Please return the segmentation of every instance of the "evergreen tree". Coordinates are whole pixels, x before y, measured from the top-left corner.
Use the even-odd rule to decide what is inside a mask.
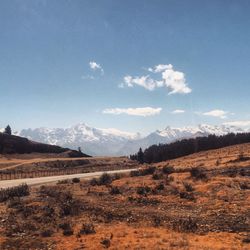
[[[11,128],[8,124],[4,131],[5,134],[11,135],[12,133]]]
[[[141,165],[142,164],[144,163],[144,154],[142,150],[142,148],[140,148],[138,153],[137,155],[137,159]]]

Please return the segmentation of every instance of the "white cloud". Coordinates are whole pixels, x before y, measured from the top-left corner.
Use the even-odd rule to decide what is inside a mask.
[[[182,94],[186,94],[191,93],[192,90],[187,85],[184,73],[179,71],[176,71],[174,70],[172,64],[171,67],[168,68],[162,72],[162,77],[166,86],[169,88],[170,88],[171,92],[168,94],[175,94],[177,93]]]
[[[170,113],[174,114],[178,114],[185,113],[185,110],[179,109],[173,111]]]
[[[238,121],[234,121],[222,123],[225,125],[231,126],[242,127],[250,127],[250,120],[242,120]]]
[[[168,69],[172,69],[174,67],[170,64],[166,65],[164,64],[160,64],[155,66],[153,67],[155,68],[148,68],[148,71],[156,73],[158,73]]]
[[[156,88],[165,87],[170,90],[169,94],[187,94],[192,92],[191,88],[189,88],[186,82],[185,75],[184,73],[179,71],[175,71],[172,65],[170,64],[166,65],[162,64],[158,64],[160,65],[157,65],[152,68],[148,68],[148,71],[154,73],[161,73],[161,80],[157,80],[153,78],[148,75],[139,77],[138,76],[134,77],[128,75],[124,77],[124,82],[122,86],[132,87],[136,85],[146,88],[146,89],[151,91],[155,89]]]
[[[111,114],[116,115],[125,114],[135,116],[142,116],[144,117],[151,116],[155,115],[160,114],[160,113],[162,109],[163,108],[142,107],[144,108],[126,108],[128,109],[120,108],[115,108],[107,109],[103,110],[103,114]]]
[[[94,61],[90,61],[89,64],[90,68],[95,71],[96,70],[100,70],[103,74],[104,72],[104,71],[101,65],[97,63]]]
[[[227,116],[228,112],[223,110],[215,109],[217,110],[212,110],[208,112],[202,113],[202,115],[216,117],[223,119],[227,118]]]
[[[132,87],[135,85],[137,85],[146,88],[146,89],[151,91],[155,89],[155,88],[160,86],[164,83],[161,81],[157,81],[151,78],[150,77],[149,75],[145,76],[137,77],[133,77],[129,75],[128,75],[124,77],[124,81],[123,86]]]

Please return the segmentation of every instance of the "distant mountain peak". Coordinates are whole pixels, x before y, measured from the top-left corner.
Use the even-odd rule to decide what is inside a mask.
[[[167,126],[162,130],[157,130],[144,137],[139,133],[134,133],[123,131],[113,128],[94,128],[85,123],[80,123],[67,128],[45,128],[47,127],[32,129],[24,129],[17,134],[36,141],[57,145],[65,147],[76,148],[81,147],[87,154],[94,155],[128,155],[137,152],[140,147],[144,149],[154,144],[175,142],[174,141],[186,138],[194,138],[198,136],[207,136],[211,134],[220,135],[224,135],[230,133],[241,133],[246,131],[235,126],[215,125],[202,124],[195,126],[188,126],[179,128]]]

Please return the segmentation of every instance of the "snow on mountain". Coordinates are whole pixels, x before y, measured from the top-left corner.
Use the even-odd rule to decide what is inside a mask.
[[[157,130],[144,137],[143,137],[138,133],[131,133],[122,131],[112,128],[108,129],[94,128],[82,123],[68,128],[46,128],[24,129],[18,133],[21,136],[26,137],[32,140],[52,144],[59,145],[63,147],[68,147],[74,149],[81,147],[84,152],[91,155],[128,155],[137,152],[140,147],[144,149],[154,144],[167,143],[186,138],[194,138],[200,136],[208,136],[209,134],[222,135],[230,133],[239,133],[246,132],[242,129],[237,127],[221,125],[222,126],[215,126],[204,124],[199,125],[195,127],[170,128],[169,126],[162,130]]]
[[[88,154],[95,155],[116,155],[123,145],[129,140],[134,140],[140,138],[140,134],[136,133],[137,134],[121,131],[113,128],[109,129],[105,129],[93,128],[83,123],[65,129],[59,128],[48,129],[48,128],[24,129],[20,131],[19,135],[30,139],[36,141],[52,144],[58,145],[75,149],[81,147],[84,152]]]

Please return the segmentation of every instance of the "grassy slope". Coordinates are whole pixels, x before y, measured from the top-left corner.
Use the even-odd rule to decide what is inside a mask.
[[[49,246],[53,249],[103,249],[104,238],[110,245],[110,249],[248,249],[249,244],[244,242],[250,239],[247,230],[249,226],[250,193],[249,177],[237,173],[233,175],[222,175],[212,171],[207,179],[197,180],[191,177],[189,171],[167,175],[162,173],[161,166],[172,165],[184,170],[194,166],[202,166],[206,169],[217,169],[234,166],[241,168],[249,167],[250,144],[245,144],[240,146],[236,146],[204,152],[168,162],[156,164],[159,178],[155,179],[152,175],[133,177],[126,176],[120,179],[114,180],[111,185],[92,186],[89,182],[71,184],[71,183],[50,186],[46,189],[33,188],[30,196],[22,198],[16,206],[9,203],[0,203],[0,218],[3,222],[0,227],[0,241],[3,249],[11,245],[13,250],[18,246],[26,250],[30,247],[44,249]],[[79,234],[82,224],[93,223],[96,233],[87,235]],[[74,232],[72,236],[63,236],[63,230],[59,228],[60,223],[69,222]],[[61,214],[62,210],[70,199],[72,211],[69,215]],[[137,194],[137,189],[142,186],[149,187],[149,192],[145,195]],[[42,237],[41,233],[48,229],[53,232],[51,237]],[[119,189],[121,193],[116,195],[110,193],[111,186]],[[188,191],[183,183],[189,183],[194,191]],[[238,157],[243,150],[245,159],[239,162]],[[72,198],[65,198],[66,192],[71,192]],[[163,190],[158,189],[160,182],[165,186]],[[181,193],[190,194],[182,197]],[[18,232],[12,228],[18,228]]]

